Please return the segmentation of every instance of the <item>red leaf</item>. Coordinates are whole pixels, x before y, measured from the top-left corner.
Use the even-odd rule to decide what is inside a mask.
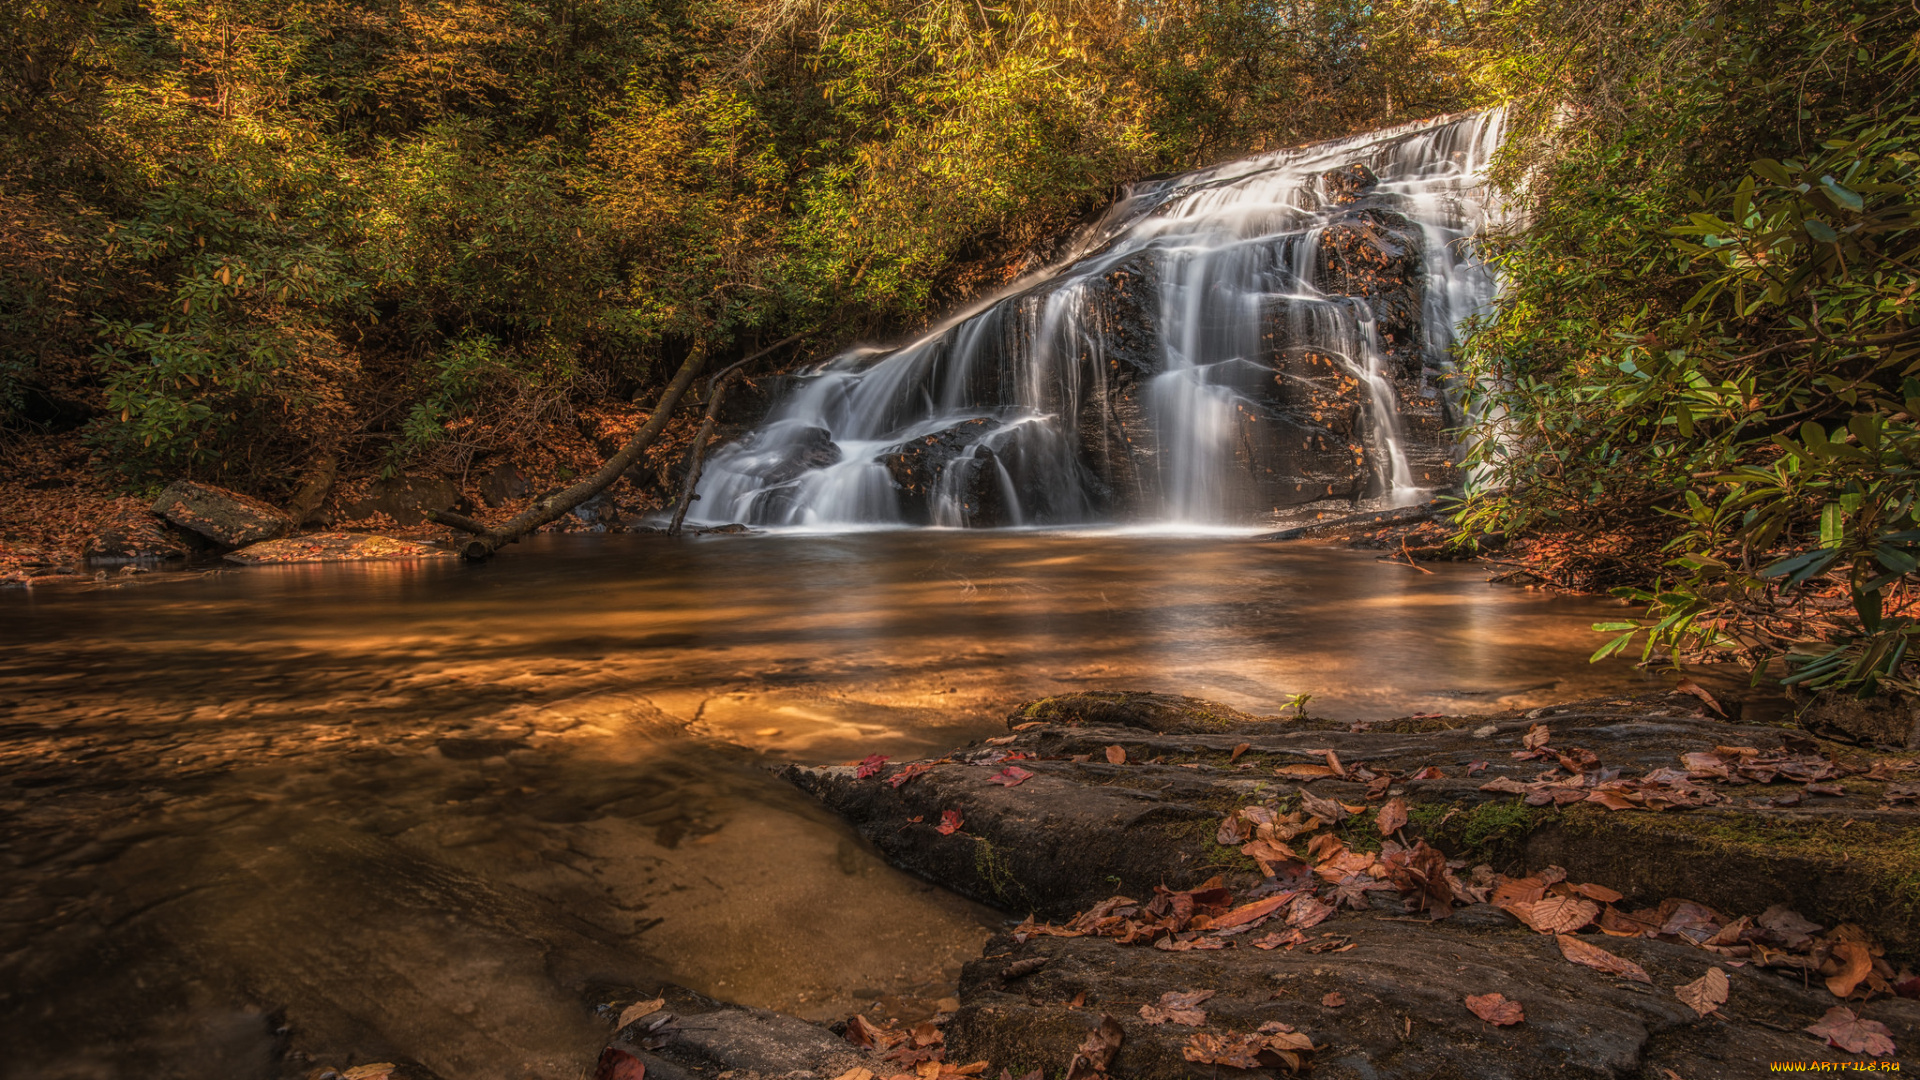
[[[878,773],[888,758],[884,755],[874,754],[864,759],[858,764],[855,775],[858,780],[868,778]]]
[[[606,1047],[602,1052],[596,1066],[593,1080],[644,1080],[646,1073],[644,1062],[632,1055],[616,1047]]]
[[[893,788],[899,788],[916,777],[932,770],[931,766],[922,762],[914,762],[907,765],[901,770],[886,780]]]
[[[942,835],[950,835],[960,830],[963,826],[964,822],[959,812],[954,810],[943,810],[940,822],[935,828]]]
[[[1016,766],[1010,766],[987,781],[992,784],[999,784],[1009,787],[1016,786],[1035,775],[1029,771]]]

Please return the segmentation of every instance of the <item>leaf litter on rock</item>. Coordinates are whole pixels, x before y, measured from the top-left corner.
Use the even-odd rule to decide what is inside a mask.
[[[1710,967],[1700,979],[1675,987],[1676,996],[1697,1014],[1703,1018],[1715,1012],[1728,1000],[1730,983],[1725,971],[1718,967]]]
[[[1841,1005],[1829,1009],[1822,1019],[1803,1029],[1823,1039],[1830,1045],[1850,1053],[1863,1054],[1878,1058],[1891,1056],[1897,1051],[1890,1031],[1883,1023],[1858,1017],[1852,1010]]]
[[[1216,994],[1211,990],[1192,991],[1162,993],[1158,1003],[1140,1006],[1139,1014],[1146,1023],[1157,1025],[1171,1023],[1195,1027],[1203,1026],[1206,1022],[1206,1014],[1198,1007]]]

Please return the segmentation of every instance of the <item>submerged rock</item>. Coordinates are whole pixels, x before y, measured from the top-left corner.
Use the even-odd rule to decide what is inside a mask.
[[[153,504],[152,512],[172,523],[226,547],[236,547],[273,538],[293,527],[290,517],[271,505],[226,489],[192,481],[181,480],[170,484]]]
[[[313,534],[258,543],[227,554],[226,560],[244,565],[265,565],[287,563],[457,558],[456,552],[431,545],[376,535],[335,532]]]

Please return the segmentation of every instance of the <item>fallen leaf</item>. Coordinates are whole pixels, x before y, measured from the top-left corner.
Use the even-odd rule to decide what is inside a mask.
[[[1467,765],[1466,775],[1470,777],[1477,773],[1482,772],[1487,768],[1488,764],[1485,760],[1474,760]]]
[[[1439,779],[1445,778],[1444,772],[1436,766],[1429,765],[1422,768],[1407,778],[1412,781]]]
[[[870,1070],[857,1066],[837,1076],[833,1080],[872,1080],[875,1074]]]
[[[1303,808],[1309,813],[1331,824],[1340,822],[1349,816],[1343,805],[1333,800],[1322,798],[1306,791],[1300,792]]]
[[[1178,993],[1174,992],[1163,993],[1157,1005],[1142,1005],[1139,1011],[1142,1018],[1149,1024],[1173,1023],[1197,1027],[1206,1024],[1206,1014],[1197,1007],[1215,994],[1211,989]]]
[[[1292,892],[1283,892],[1276,895],[1235,908],[1214,919],[1209,928],[1217,930],[1234,927],[1254,922],[1267,917],[1293,900],[1296,894]]]
[[[965,825],[959,812],[955,810],[943,810],[941,820],[935,829],[942,835],[951,835],[961,829]]]
[[[1832,951],[1834,959],[1840,963],[1840,970],[1826,979],[1826,985],[1835,996],[1844,999],[1853,993],[1859,984],[1872,970],[1872,956],[1864,944],[1849,940],[1842,940],[1834,944]]]
[[[1124,1029],[1109,1015],[1103,1014],[1097,1028],[1092,1031],[1081,1045],[1069,1065],[1065,1080],[1078,1080],[1098,1074],[1105,1073],[1114,1055],[1124,1039]]]
[[[1047,725],[1050,721],[1029,721],[1013,726],[1012,731],[1020,732]]]
[[[1566,934],[1590,924],[1600,913],[1599,906],[1587,900],[1571,896],[1548,896],[1536,901],[1512,904],[1506,909],[1539,933]]]
[[[1820,1021],[1803,1029],[1826,1040],[1828,1044],[1851,1053],[1864,1054],[1875,1057],[1890,1057],[1896,1052],[1890,1030],[1880,1022],[1859,1018],[1847,1007],[1837,1006],[1830,1009]]]
[[[1020,784],[1034,775],[1033,773],[1017,766],[1010,766],[986,781],[991,784],[1000,784],[1010,788]]]
[[[1126,749],[1122,746],[1116,744],[1105,747],[1105,757],[1110,764],[1119,765],[1125,764],[1128,756]]]
[[[644,1062],[635,1056],[619,1048],[610,1046],[602,1050],[593,1075],[593,1080],[644,1080],[646,1073]],[[362,1066],[347,1070],[342,1075],[345,1080],[387,1080],[395,1066],[390,1063],[377,1066]]]
[[[1321,1003],[1324,1007],[1331,1008],[1338,1008],[1344,1006],[1347,1002],[1343,995],[1336,991],[1329,993],[1323,997]]]
[[[1295,899],[1289,911],[1287,926],[1302,930],[1313,927],[1323,921],[1335,911],[1334,906],[1320,901],[1310,896],[1303,895]]]
[[[624,1009],[619,1016],[615,1025],[616,1029],[622,1029],[635,1021],[660,1010],[665,1004],[664,998],[657,998],[649,1001],[645,1001],[634,1004]]]
[[[1571,962],[1589,967],[1638,982],[1652,984],[1651,978],[1641,966],[1629,960],[1590,944],[1574,936],[1562,934],[1556,936],[1556,941],[1564,958]]]
[[[1348,775],[1336,752],[1332,749],[1326,749],[1324,753],[1327,763],[1334,775],[1344,779]]]
[[[1382,806],[1376,817],[1376,826],[1381,835],[1388,836],[1397,831],[1407,823],[1408,818],[1406,801],[1401,798],[1393,798]]]
[[[1673,693],[1692,695],[1700,700],[1715,712],[1723,717],[1727,715],[1725,711],[1713,696],[1701,686],[1690,679],[1682,678],[1677,684]]]
[[[848,1042],[858,1046],[881,1050],[888,1049],[901,1040],[901,1034],[878,1027],[861,1014],[856,1013],[847,1021],[844,1036]]]
[[[1250,943],[1255,947],[1266,950],[1282,947],[1290,947],[1303,944],[1308,940],[1305,934],[1299,929],[1291,929],[1284,934],[1276,933],[1270,933]]]
[[[1251,749],[1251,744],[1243,742],[1235,746],[1230,754],[1230,764],[1236,761],[1242,755]]]
[[[1006,736],[984,739],[985,745],[998,747],[1010,745],[1016,741],[1017,736],[1013,735]]]
[[[885,755],[874,754],[864,759],[857,765],[855,774],[857,779],[864,779],[872,776],[879,772],[888,759]]]
[[[887,781],[893,788],[898,789],[916,777],[932,770],[931,766],[922,762],[914,762],[907,765],[893,776],[889,777]]]
[[[1551,736],[1550,730],[1546,725],[1533,724],[1523,737],[1523,747],[1530,751],[1539,749],[1547,745]]]
[[[1700,979],[1675,987],[1675,991],[1680,1000],[1700,1016],[1705,1017],[1716,1011],[1728,998],[1730,983],[1724,970],[1718,967],[1711,967]]]
[[[1469,996],[1465,998],[1465,1004],[1475,1015],[1496,1026],[1506,1026],[1518,1024],[1524,1021],[1524,1011],[1520,1003],[1505,998],[1503,994],[1495,992],[1490,994]]]
[[[596,1080],[641,1080],[644,1076],[644,1065],[631,1055],[613,1048],[607,1048],[602,1055],[603,1065],[610,1052],[631,1063],[631,1069],[625,1069],[603,1074],[596,1071]],[[341,1075],[344,1080],[388,1080],[397,1066],[393,1063],[370,1063],[346,1069]]]
[[[1278,767],[1274,770],[1275,775],[1285,778],[1307,781],[1333,776],[1333,770],[1325,765],[1291,764]]]
[[[1603,903],[1616,903],[1624,899],[1623,894],[1601,885],[1589,883],[1572,885],[1574,891],[1590,899]]]

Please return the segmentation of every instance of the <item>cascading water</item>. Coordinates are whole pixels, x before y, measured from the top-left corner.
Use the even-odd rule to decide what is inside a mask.
[[[805,376],[758,428],[715,454],[699,486],[695,520],[814,527],[1051,525],[1106,520],[1198,525],[1250,524],[1323,503],[1410,502],[1456,477],[1443,431],[1446,402],[1439,383],[1457,325],[1490,303],[1494,281],[1470,251],[1472,237],[1497,210],[1488,202],[1484,174],[1502,135],[1503,115],[1495,110],[1276,153],[1133,187],[1075,241],[1068,256],[900,348],[849,350]]]

